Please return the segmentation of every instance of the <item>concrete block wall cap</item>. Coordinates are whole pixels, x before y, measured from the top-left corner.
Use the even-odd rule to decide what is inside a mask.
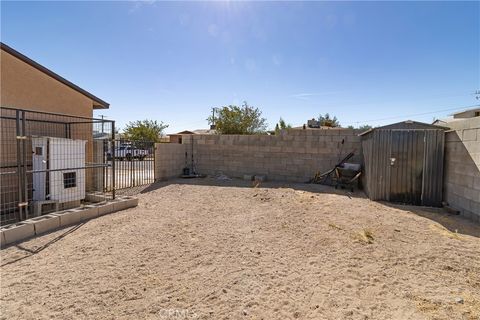
[[[35,235],[35,230],[34,225],[30,223],[20,222],[21,223],[14,224],[7,227],[2,230],[3,235],[4,233],[5,240],[5,244],[8,244],[16,242],[31,237]]]
[[[109,202],[105,202],[103,203],[95,204],[98,210],[98,216],[99,216],[111,213],[113,212],[113,203]]]
[[[85,198],[88,201],[94,203],[104,202],[108,200],[108,199],[106,195],[101,193],[97,194],[96,193],[94,194],[87,194]]]
[[[49,215],[45,215],[27,220],[26,222],[30,223],[34,225],[35,233],[37,235],[45,233],[56,229],[60,227],[60,217],[56,215],[52,214],[47,214]]]
[[[6,244],[5,238],[5,234],[4,234],[3,230],[0,230],[0,248],[3,248]]]
[[[60,217],[60,226],[66,226],[76,224],[81,222],[82,220],[82,215],[83,215],[82,211],[71,209],[73,210],[61,211],[63,212],[54,213],[51,215],[56,215]]]
[[[87,220],[94,218],[96,218],[98,215],[98,206],[92,205],[87,205],[77,210],[82,212],[82,221]]]
[[[118,211],[133,207],[137,206],[138,204],[138,198],[130,197],[120,197],[122,198],[117,198],[118,201],[113,202],[113,207],[114,211]]]

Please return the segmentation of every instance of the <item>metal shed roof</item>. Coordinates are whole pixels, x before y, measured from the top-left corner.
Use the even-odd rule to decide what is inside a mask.
[[[431,124],[419,122],[411,120],[405,120],[407,121],[403,121],[383,126],[374,128],[372,128],[364,132],[359,134],[361,136],[368,134],[374,131],[375,130],[388,129],[392,129],[419,130],[431,129],[436,130],[447,130],[450,128]]]

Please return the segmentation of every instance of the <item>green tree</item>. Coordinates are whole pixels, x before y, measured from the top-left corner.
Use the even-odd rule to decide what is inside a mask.
[[[158,122],[155,120],[138,120],[129,122],[124,130],[124,134],[127,139],[136,140],[141,140],[155,142],[159,142],[164,130],[169,126],[162,122]]]
[[[320,126],[333,127],[340,127],[340,124],[336,116],[333,116],[333,119],[329,114],[329,113],[324,114],[326,115],[319,115],[318,120],[320,122]]]
[[[372,128],[372,126],[367,124],[366,125],[362,125],[355,128],[353,125],[350,125],[346,128],[351,129],[357,129],[362,131],[366,131]]]
[[[246,101],[241,107],[231,105],[222,107],[217,109],[217,115],[214,119],[212,115],[207,118],[210,124],[215,124],[216,131],[221,134],[250,134],[263,133],[266,131],[267,127],[266,119],[261,117],[261,111],[257,108],[248,105]]]
[[[371,127],[373,126],[366,124],[364,125],[362,125],[358,127],[359,130],[366,131],[373,128]]]
[[[275,129],[275,134],[278,134],[281,130],[288,129],[292,128],[291,124],[287,124],[280,116],[279,122],[276,124]]]

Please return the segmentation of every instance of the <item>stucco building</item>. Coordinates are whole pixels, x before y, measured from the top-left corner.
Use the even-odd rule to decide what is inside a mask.
[[[0,195],[1,199],[0,208],[2,223],[12,220],[18,206],[26,203],[30,204],[34,189],[32,185],[35,179],[33,158],[35,148],[32,148],[32,141],[38,137],[49,137],[81,140],[85,140],[84,159],[85,167],[103,160],[103,141],[98,143],[93,139],[94,131],[99,127],[107,130],[112,128],[105,124],[92,119],[94,109],[109,109],[108,103],[57,74],[5,44],[0,42],[1,47],[0,66],[0,132]],[[102,180],[101,176],[95,179],[98,169],[83,169],[81,173],[86,176],[86,191],[96,191],[103,186],[95,181]],[[65,162],[65,167],[71,167],[67,160],[73,157],[66,145],[60,160]]]
[[[43,66],[3,43],[1,43],[1,55],[0,59],[1,67],[1,106],[47,112],[59,113],[69,115],[92,117],[94,109],[109,109],[108,103],[90,93]]]

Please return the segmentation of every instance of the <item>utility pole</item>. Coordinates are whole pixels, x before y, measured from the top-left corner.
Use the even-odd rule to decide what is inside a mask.
[[[213,107],[212,110],[212,124],[210,126],[210,130],[214,130],[216,128],[215,119],[215,115],[216,107]]]
[[[100,115],[100,116],[102,120],[102,131],[101,131],[103,135],[104,131],[104,121],[103,121],[105,117],[104,115]]]

